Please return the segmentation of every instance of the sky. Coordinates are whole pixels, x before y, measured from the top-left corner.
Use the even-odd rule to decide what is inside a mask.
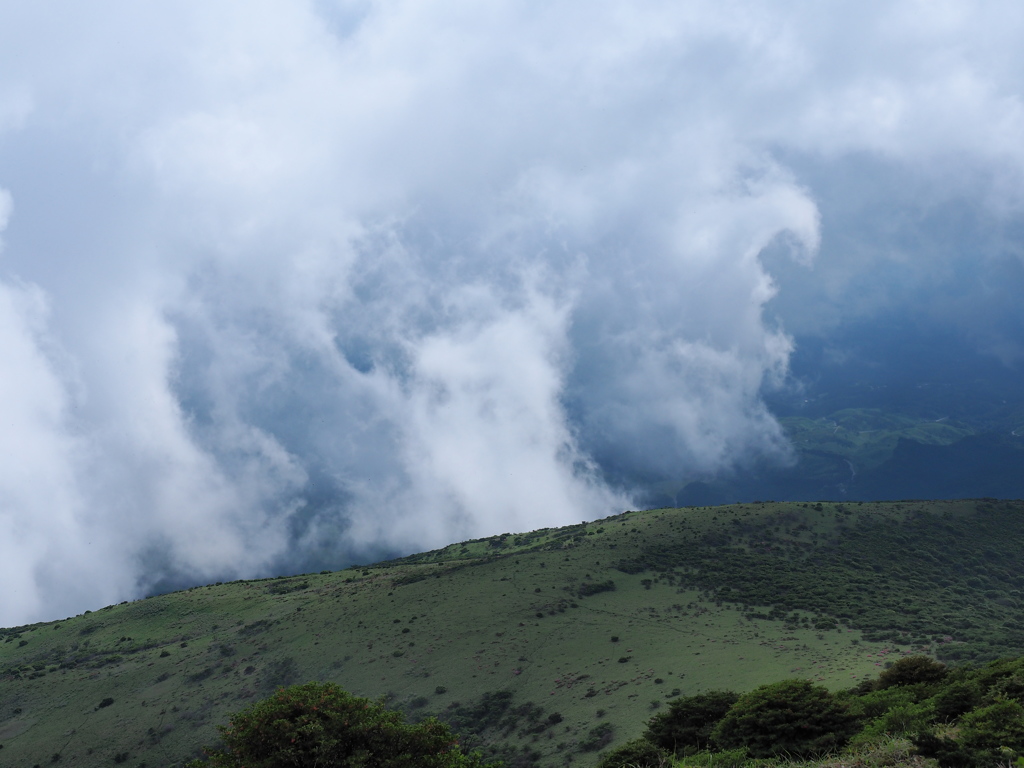
[[[838,337],[853,326],[884,336],[898,317],[1016,370],[1024,358],[1024,75],[1024,5],[936,0],[525,2],[450,0],[262,0],[165,3],[0,0],[0,583],[0,627],[63,617],[178,585],[342,566],[481,536],[591,520],[641,505],[650,486],[793,460],[793,449],[763,398],[768,390],[797,386],[789,366],[801,344]]]

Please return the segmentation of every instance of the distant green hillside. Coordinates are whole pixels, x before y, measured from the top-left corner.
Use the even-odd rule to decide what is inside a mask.
[[[974,421],[876,408],[848,407],[821,415],[803,414],[791,407],[778,419],[794,451],[794,464],[785,467],[772,464],[751,467],[739,473],[682,484],[667,481],[654,489],[657,498],[674,505],[714,505],[759,498],[858,500],[878,500],[923,497],[949,499],[982,496],[1017,498],[1024,496],[1024,428],[1017,407],[1001,414],[1001,420],[976,414]]]
[[[840,690],[874,675],[895,657],[922,650],[952,661],[1024,654],[1019,557],[1024,541],[1024,506],[1019,502],[972,501],[853,504],[769,503],[632,512],[586,525],[491,537],[391,562],[339,572],[207,586],[110,607],[68,620],[0,631],[0,765],[29,768],[35,764],[176,766],[216,739],[215,726],[241,707],[281,685],[312,679],[336,681],[355,694],[385,698],[414,717],[436,714],[452,722],[468,742],[505,757],[509,765],[593,765],[598,751],[636,736],[665,700],[715,687],[743,691],[783,678],[804,677]]]

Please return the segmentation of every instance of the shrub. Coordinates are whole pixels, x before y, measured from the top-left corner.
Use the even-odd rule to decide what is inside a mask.
[[[1017,701],[1003,700],[989,706],[973,711],[963,716],[958,741],[946,736],[941,737],[930,731],[924,731],[911,737],[920,755],[936,759],[941,768],[987,768],[994,765],[1012,764],[1017,753],[1024,750],[1024,708]]]
[[[609,579],[605,582],[585,582],[580,585],[580,589],[578,593],[581,597],[589,597],[592,595],[597,595],[603,592],[614,592],[616,584]]]
[[[1003,700],[964,715],[961,721],[960,741],[967,749],[988,751],[997,758],[1001,747],[1018,751],[1024,751],[1024,707],[1019,702],[1011,700]]]
[[[283,768],[294,766],[314,765],[326,768],[396,768],[413,765],[429,768],[479,768],[483,765],[478,755],[464,756],[447,726],[432,718],[415,725],[406,724],[402,715],[370,700],[353,696],[333,683],[309,683],[284,689],[232,716],[227,727],[220,727],[224,748],[207,750],[210,762],[192,761],[189,768]]]
[[[929,701],[924,703],[900,704],[895,706],[874,720],[859,734],[853,740],[854,745],[874,743],[879,741],[886,736],[899,736],[918,733],[927,730],[934,720],[935,711],[933,704]]]
[[[936,759],[941,768],[981,768],[984,764],[979,761],[977,754],[964,748],[948,736],[940,737],[931,732],[922,732],[911,737],[911,741],[916,749],[917,753],[923,757]]]
[[[579,750],[583,752],[598,751],[608,745],[613,740],[614,729],[611,723],[603,723],[591,729],[587,735],[579,744]]]
[[[912,692],[902,688],[895,687],[890,689],[880,690],[873,690],[850,697],[847,701],[848,710],[851,715],[865,722],[869,722],[884,715],[894,708],[899,706],[913,704],[915,700]]]
[[[845,705],[836,700],[828,690],[804,680],[787,680],[759,687],[739,697],[712,732],[712,740],[724,749],[746,748],[752,757],[770,757],[776,755],[803,757],[819,755],[841,748],[856,730],[856,721],[849,713]]]
[[[876,684],[877,688],[884,689],[896,686],[903,686],[921,683],[932,683],[941,681],[946,675],[948,671],[945,665],[926,656],[911,656],[897,660],[892,666],[881,673]]]
[[[597,768],[659,768],[670,765],[670,760],[667,754],[646,739],[640,738],[631,741],[609,752],[598,764]]]
[[[668,703],[668,711],[660,713],[651,719],[644,737],[658,747],[670,753],[681,754],[694,752],[709,745],[713,729],[738,699],[738,695],[730,691],[711,691],[674,700]]]
[[[989,697],[997,699],[1011,699],[1020,702],[1024,701],[1024,676],[1019,672],[1017,672],[996,682],[989,690]]]
[[[955,720],[981,703],[982,695],[977,685],[972,682],[958,681],[944,686],[942,690],[933,697],[931,701],[935,709],[935,717],[940,721],[949,722]]]

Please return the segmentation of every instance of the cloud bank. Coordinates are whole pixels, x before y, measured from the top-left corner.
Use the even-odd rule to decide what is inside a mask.
[[[1019,45],[1024,13],[1012,3],[828,1],[810,9],[783,2],[471,3],[456,0],[208,3],[172,9],[111,0],[86,6],[3,4],[0,28],[0,458],[0,625],[62,616],[171,585],[341,564],[472,537],[598,518],[641,502],[647,489],[764,461],[787,462],[791,451],[760,393],[785,380],[795,332],[814,332],[908,302],[923,308],[938,294],[957,298],[945,317],[1012,362],[1022,353],[1005,320],[1020,316],[1005,287],[1019,283],[1024,119]],[[940,235],[949,209],[962,213],[953,238]]]

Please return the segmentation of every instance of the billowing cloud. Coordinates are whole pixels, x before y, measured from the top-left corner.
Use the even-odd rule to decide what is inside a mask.
[[[170,9],[111,0],[86,7],[6,4],[0,26],[0,170],[5,247],[0,257],[0,446],[0,574],[7,586],[0,624],[62,615],[165,585],[332,564],[437,545],[462,538],[596,518],[643,501],[645,490],[763,461],[788,462],[791,451],[760,393],[785,378],[795,331],[813,331],[944,293],[956,299],[942,321],[961,324],[1010,362],[1019,351],[993,329],[1018,310],[1003,290],[1021,264],[1011,236],[1021,213],[1022,126],[1019,39],[1024,16],[1013,4],[828,2],[808,7],[742,2],[549,3],[220,1]],[[958,243],[987,228],[984,253],[966,254],[935,233],[947,210],[967,211]]]

